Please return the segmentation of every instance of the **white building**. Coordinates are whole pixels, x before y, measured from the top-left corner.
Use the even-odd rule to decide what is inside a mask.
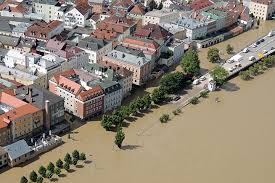
[[[73,28],[77,26],[80,27],[84,27],[90,25],[90,24],[88,19],[91,13],[91,10],[89,6],[85,6],[77,5],[78,6],[74,7],[70,10],[65,13],[64,16],[65,27],[69,28]]]
[[[47,22],[49,22],[53,20],[57,20],[57,13],[61,6],[58,0],[35,0],[33,3],[33,8],[34,12],[38,14],[42,14],[43,16],[43,20]]]
[[[176,21],[179,17],[180,16],[178,12],[173,11],[169,9],[164,9],[160,10],[155,10],[147,12],[143,17],[143,21],[142,23],[143,25],[152,24],[158,24],[168,22]]]
[[[265,20],[270,19],[275,12],[275,2],[272,0],[251,0],[249,4],[250,13],[251,13],[258,19]]]
[[[186,31],[186,37],[187,37],[194,40],[196,39],[203,38],[207,35],[207,23],[201,22],[195,19],[187,17],[181,17],[174,23],[176,24],[183,27]]]

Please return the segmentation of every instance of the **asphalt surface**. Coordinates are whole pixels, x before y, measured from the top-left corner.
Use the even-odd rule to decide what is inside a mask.
[[[273,32],[273,36],[270,37],[267,35],[257,40],[253,43],[244,48],[243,49],[243,50],[233,56],[229,59],[223,64],[221,66],[226,69],[229,73],[229,77],[235,74],[236,74],[247,67],[248,67],[263,58],[275,52],[275,31],[271,31]],[[207,73],[202,77],[206,78],[198,84],[195,88],[197,87],[203,89],[207,85],[209,80],[211,77],[209,73]],[[246,47],[249,51],[246,53],[242,52]],[[252,61],[248,59],[253,56],[254,57],[256,58]],[[252,46],[258,42],[257,46],[255,47]],[[233,59],[236,58],[239,57],[239,59]],[[229,60],[234,60],[233,62]],[[259,40],[264,40],[262,41]]]

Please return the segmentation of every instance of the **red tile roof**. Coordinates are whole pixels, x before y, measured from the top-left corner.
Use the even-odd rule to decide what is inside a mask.
[[[4,92],[1,92],[0,95],[0,103],[3,103],[15,108],[20,107],[26,104],[26,102],[24,102],[9,94]]]
[[[194,10],[199,10],[205,8],[214,4],[212,1],[208,0],[194,0],[188,5]]]
[[[98,85],[86,91],[81,92],[80,94],[79,92],[79,96],[78,94],[80,100],[82,101],[86,101],[87,99],[91,97],[93,98],[99,95],[102,95],[104,92],[102,88],[100,88],[102,87]]]
[[[75,95],[76,95],[80,92],[81,88],[81,85],[63,76],[60,76],[59,79],[59,85],[64,88],[67,89]]]
[[[40,109],[30,104],[25,104],[25,105],[18,107],[9,111],[4,114],[0,115],[0,121],[4,122],[8,124],[12,121],[17,119],[28,114],[32,114],[39,111]]]
[[[136,31],[134,34],[136,36],[148,38],[159,40],[166,40],[172,36],[173,35],[166,30],[160,26],[155,24],[148,24],[143,27],[137,30]]]
[[[58,27],[59,25],[60,27],[61,22],[54,20],[53,22],[47,23],[43,21],[38,21],[31,26],[27,28],[27,31],[25,32],[26,36],[33,37],[41,39],[49,39],[52,37],[48,37],[48,33],[52,31]]]
[[[130,13],[135,14],[141,15],[145,15],[146,14],[145,7],[141,4],[137,4],[131,9]]]

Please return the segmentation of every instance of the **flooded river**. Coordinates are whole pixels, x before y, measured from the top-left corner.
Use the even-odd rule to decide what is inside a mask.
[[[170,111],[175,106],[171,104],[154,109],[143,117],[137,119],[124,129],[126,136],[123,146],[123,150],[119,150],[113,146],[114,133],[103,131],[98,121],[92,121],[75,130],[71,140],[64,136],[65,144],[43,155],[37,160],[22,167],[17,167],[7,171],[1,172],[0,177],[1,183],[17,183],[22,175],[28,176],[30,170],[38,170],[40,165],[46,166],[50,160],[55,162],[59,157],[63,157],[68,152],[78,149],[88,154],[88,159],[92,161],[79,168],[72,167],[75,171],[55,180],[61,183],[93,182],[97,183],[114,182],[141,183],[156,183],[179,182],[196,183],[275,183],[275,132],[275,115],[274,111],[275,91],[275,69],[271,69],[250,81],[241,81],[238,77],[228,82],[222,91],[211,93],[208,99],[200,99],[200,104],[193,106],[189,106],[178,116],[174,118],[166,124],[161,124],[157,122],[160,115]],[[242,45],[249,43],[258,34],[254,30],[215,46],[225,52],[225,45],[229,42],[237,49],[242,49]],[[203,67],[208,69],[213,66],[203,57],[207,49],[200,51],[200,56]],[[268,23],[265,28],[260,28],[262,32],[269,32],[272,24]],[[220,99],[219,103],[214,102],[216,97]]]

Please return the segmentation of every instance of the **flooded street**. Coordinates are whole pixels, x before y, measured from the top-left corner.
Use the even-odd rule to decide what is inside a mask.
[[[171,104],[154,109],[143,117],[137,119],[124,129],[126,138],[123,144],[123,150],[118,150],[113,143],[115,133],[105,131],[98,121],[91,121],[75,130],[72,139],[64,138],[65,144],[39,157],[39,159],[23,167],[17,167],[0,173],[1,183],[17,183],[23,175],[27,176],[31,170],[37,170],[42,165],[47,166],[49,161],[55,162],[59,158],[63,158],[66,153],[77,149],[87,154],[87,159],[93,161],[80,168],[72,167],[75,171],[71,173],[66,173],[65,177],[58,178],[57,182],[62,183],[92,182],[97,183],[117,182],[138,183],[165,183],[169,182],[204,183],[275,183],[275,177],[275,115],[274,111],[275,87],[275,67],[258,76],[250,81],[242,81],[238,77],[228,82],[221,91],[212,93],[207,99],[200,99],[200,104],[186,107],[180,115],[175,117],[166,124],[161,124],[157,119],[164,113],[170,113],[176,106]],[[250,31],[215,46],[224,53],[223,58],[228,57],[225,53],[225,46],[229,43],[238,51],[256,38],[258,31],[264,34],[270,31],[271,27],[275,28],[275,22],[267,22],[263,28]],[[207,48],[199,52],[202,66],[208,70],[214,66],[206,60]],[[220,99],[219,103],[214,102],[216,97]],[[146,90],[151,91],[152,87]],[[51,182],[47,180],[43,182]]]

